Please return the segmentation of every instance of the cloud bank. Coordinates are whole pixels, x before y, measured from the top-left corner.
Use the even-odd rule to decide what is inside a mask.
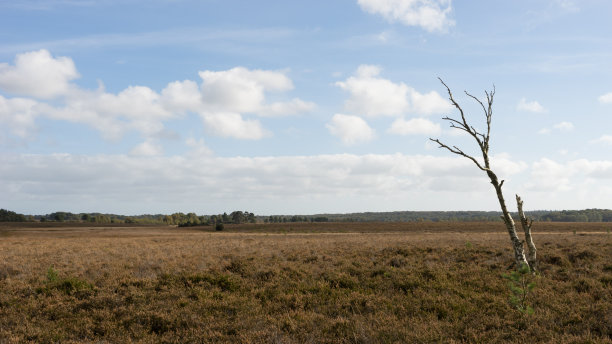
[[[471,162],[460,157],[445,156],[390,154],[348,154],[266,157],[216,157],[200,150],[202,142],[192,140],[193,154],[166,157],[155,155],[154,143],[131,155],[96,155],[92,156],[68,154],[36,155],[3,155],[0,170],[0,202],[11,205],[17,210],[27,204],[32,211],[45,213],[62,209],[72,211],[105,211],[126,214],[193,210],[199,213],[210,213],[236,210],[223,208],[232,200],[232,206],[262,213],[274,209],[280,213],[299,213],[416,209],[426,210],[457,209],[479,209],[498,210],[495,196],[485,175],[475,168]],[[541,158],[530,165],[503,154],[492,157],[492,163],[500,178],[505,179],[506,192],[528,193],[529,209],[552,209],[560,207],[584,208],[612,192],[608,182],[612,177],[612,162],[581,159],[564,162]]]
[[[224,211],[228,199],[244,202],[245,209],[266,208],[268,202],[282,203],[295,213],[306,211],[349,211],[354,204],[338,204],[339,199],[353,199],[362,203],[363,208],[377,209],[371,205],[379,204],[381,209],[392,206],[402,209],[418,206],[419,199],[434,199],[442,192],[454,194],[454,198],[489,192],[486,177],[474,168],[468,160],[459,158],[396,154],[382,155],[373,154],[363,155],[344,154],[304,156],[258,157],[218,157],[202,154],[195,160],[191,155],[163,157],[157,155],[154,143],[142,145],[130,155],[98,155],[92,156],[68,154],[36,155],[5,155],[1,157],[4,163],[0,167],[0,202],[10,202],[16,207],[21,204],[35,204],[42,212],[60,210],[63,206],[72,211],[99,210],[123,213],[136,213],[166,209],[166,211],[196,209],[201,213],[207,211]],[[525,165],[502,157],[496,162],[509,172],[504,177],[524,171]],[[389,201],[398,199],[405,201],[401,206]],[[200,143],[194,140],[190,143],[196,151]],[[456,208],[457,203],[445,205]]]

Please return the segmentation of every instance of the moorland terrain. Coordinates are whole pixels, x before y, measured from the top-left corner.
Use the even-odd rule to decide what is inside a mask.
[[[534,314],[523,313],[508,299],[512,293],[504,276],[513,270],[513,255],[502,222],[346,223],[295,223],[226,225],[224,231],[214,231],[213,227],[135,226],[33,222],[0,224],[0,343],[307,343],[406,343],[417,342],[612,343],[612,225],[604,223],[536,223],[533,230],[540,260],[540,274],[526,277],[536,285],[524,301],[534,309]]]

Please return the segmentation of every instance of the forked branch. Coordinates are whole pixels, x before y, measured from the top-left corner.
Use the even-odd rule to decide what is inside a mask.
[[[465,114],[462,108],[455,99],[449,87],[439,78],[440,82],[443,84],[447,91],[450,102],[460,112],[460,118],[443,117],[443,119],[449,122],[451,128],[455,128],[463,131],[469,134],[477,143],[480,149],[482,156],[482,162],[462,150],[456,146],[451,146],[444,143],[437,139],[430,138],[430,140],[437,143],[440,148],[444,148],[454,154],[462,156],[471,160],[480,170],[485,171],[491,182],[495,190],[502,212],[501,217],[505,224],[511,240],[517,266],[520,267],[527,264],[531,266],[524,254],[524,248],[523,243],[516,234],[516,226],[507,208],[502,191],[504,180],[500,180],[490,167],[489,150],[489,144],[491,129],[492,107],[495,91],[495,86],[491,92],[485,91],[486,97],[486,104],[478,98],[467,92],[465,94],[477,102],[480,106],[485,116],[487,128],[485,132],[479,132],[475,127],[468,124]],[[529,235],[530,253],[533,253],[534,263],[535,261],[535,247],[531,241],[530,230],[531,223],[525,219],[523,227],[525,230],[526,236]],[[517,196],[517,201],[521,200]]]
[[[450,89],[441,78],[438,78],[447,90],[448,96],[451,103],[459,111],[461,118],[460,120],[447,116],[442,119],[449,122],[451,128],[455,128],[465,132],[475,139],[483,155],[484,163],[479,162],[475,157],[467,154],[455,146],[452,147],[443,143],[438,139],[434,139],[430,138],[430,140],[437,143],[440,148],[445,148],[455,154],[463,156],[473,161],[481,170],[486,171],[490,170],[488,155],[492,111],[493,97],[495,93],[495,88],[490,92],[485,91],[487,98],[487,106],[479,99],[466,91],[465,94],[476,101],[481,107],[485,115],[487,126],[486,133],[479,132],[476,128],[468,124],[463,110],[459,104],[456,101]]]
[[[460,149],[456,146],[450,147],[437,139],[431,139],[430,137],[430,140],[439,144],[439,148],[444,148],[455,154],[463,156],[471,160],[476,164],[478,168],[484,171],[487,171],[487,168],[483,167],[477,159],[465,153]]]
[[[527,245],[527,260],[530,267],[532,271],[537,271],[537,259],[536,254],[537,250],[532,238],[531,232],[531,228],[533,223],[533,219],[527,218],[524,213],[523,208],[523,201],[517,193],[516,197],[518,212],[521,224],[524,231],[525,237],[525,241]]]

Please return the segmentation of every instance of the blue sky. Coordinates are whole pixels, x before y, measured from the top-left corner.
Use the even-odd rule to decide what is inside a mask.
[[[495,195],[484,174],[468,161],[437,148],[428,138],[438,138],[476,155],[476,143],[450,129],[440,118],[455,114],[437,77],[444,78],[476,127],[483,128],[483,116],[473,101],[463,95],[464,90],[481,97],[496,85],[491,150],[495,170],[503,179],[507,199],[518,193],[524,198],[526,209],[558,209],[611,208],[612,181],[612,28],[609,24],[612,3],[601,0],[476,1],[428,0],[244,1],[224,0],[154,0],[150,1],[0,0],[0,207],[30,214],[58,211],[86,212],[97,211],[125,214],[187,212],[206,214],[242,209],[261,214],[307,214],[327,212],[418,210],[498,210]]]

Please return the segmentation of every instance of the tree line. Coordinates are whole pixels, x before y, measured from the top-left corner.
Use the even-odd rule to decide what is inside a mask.
[[[407,211],[385,212],[372,212],[337,214],[294,215],[273,215],[265,216],[246,211],[236,211],[214,215],[198,215],[192,212],[188,213],[177,212],[169,215],[159,214],[149,214],[129,216],[113,214],[56,212],[44,215],[25,215],[4,209],[0,209],[0,222],[15,222],[38,221],[95,223],[104,224],[120,223],[131,224],[158,224],[187,226],[208,225],[213,225],[217,223],[233,224],[252,223],[284,223],[307,222],[450,222],[491,221],[500,221],[501,212],[491,211]],[[560,211],[542,210],[525,212],[536,221],[545,222],[612,222],[612,209],[585,209],[583,210],[564,210]],[[512,213],[513,217],[517,217],[517,213]]]

